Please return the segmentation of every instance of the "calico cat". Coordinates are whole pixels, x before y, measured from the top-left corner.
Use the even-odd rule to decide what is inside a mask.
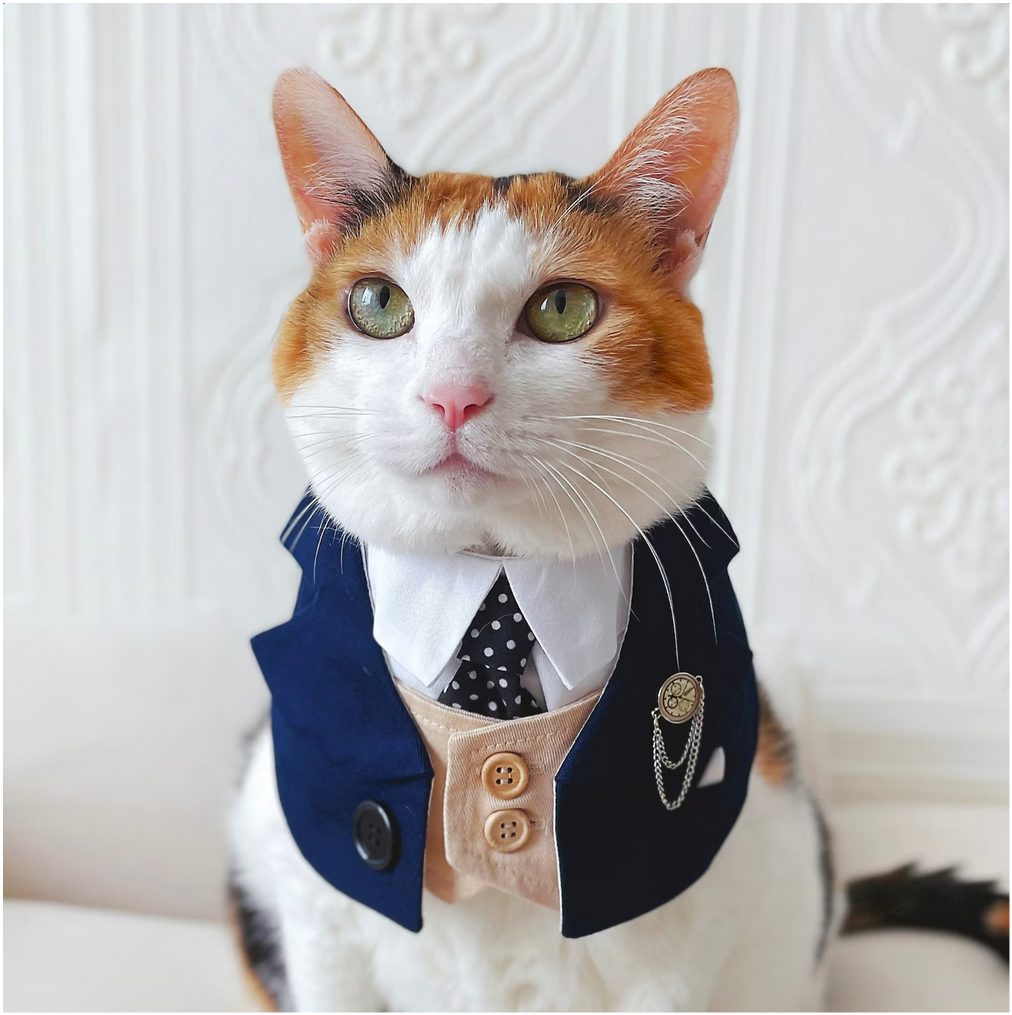
[[[498,178],[442,173],[413,178],[397,167],[340,95],[309,70],[287,71],[275,87],[274,116],[283,162],[313,266],[312,280],[283,318],[274,349],[274,382],[311,486],[284,539],[304,569],[296,616],[253,643],[274,697],[273,722],[256,732],[233,816],[231,897],[247,960],[269,1006],[302,1010],[734,1010],[819,1008],[827,943],[842,929],[897,924],[958,929],[1007,954],[1007,895],[906,869],[852,887],[850,913],[834,880],[826,828],[796,769],[791,741],[755,678],[725,565],[735,549],[730,526],[704,487],[712,384],[701,314],[688,295],[730,167],[738,119],[735,83],[724,69],[697,72],[661,99],[599,171],[580,181],[552,171]],[[518,654],[514,672],[465,651],[503,624],[517,636],[485,646],[484,656]],[[504,603],[490,626],[469,619]],[[485,745],[464,760],[462,744]]]

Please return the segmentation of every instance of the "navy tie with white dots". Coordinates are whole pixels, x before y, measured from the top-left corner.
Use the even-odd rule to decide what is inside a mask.
[[[506,574],[502,571],[475,616],[457,654],[461,664],[451,680],[438,697],[440,702],[451,707],[501,719],[521,718],[541,712],[540,705],[531,693],[521,685],[521,677],[535,643],[535,637],[521,612],[510,587]]]

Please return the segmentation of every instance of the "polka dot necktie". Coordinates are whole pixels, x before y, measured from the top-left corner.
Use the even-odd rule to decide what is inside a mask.
[[[496,580],[464,637],[457,656],[461,663],[454,676],[439,696],[439,701],[454,708],[502,719],[518,718],[540,713],[540,705],[530,692],[521,686],[521,677],[535,642],[535,637],[517,605],[506,575],[503,571]]]

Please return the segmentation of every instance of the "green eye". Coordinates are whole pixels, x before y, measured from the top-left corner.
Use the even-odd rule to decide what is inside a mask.
[[[393,282],[380,278],[369,278],[358,281],[352,288],[348,300],[348,309],[350,317],[359,330],[370,337],[385,339],[398,337],[410,330],[414,323],[414,312],[411,302],[403,290]]]
[[[539,290],[529,299],[524,312],[527,323],[535,337],[545,342],[560,343],[571,341],[584,335],[594,324],[598,315],[598,299],[596,293],[588,287],[577,283],[565,282],[549,285]]]

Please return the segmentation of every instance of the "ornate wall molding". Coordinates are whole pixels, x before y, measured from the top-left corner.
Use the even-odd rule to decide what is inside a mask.
[[[1007,5],[986,3],[972,4],[947,3],[932,5],[929,12],[936,22],[948,30],[941,49],[942,66],[954,77],[985,89],[994,115],[1003,123],[1007,123],[1009,95],[1009,11]]]
[[[977,135],[949,106],[945,81],[919,71],[907,38],[889,32],[883,7],[850,7],[826,12],[837,84],[891,154],[882,169],[918,201],[932,221],[939,254],[927,267],[912,258],[909,271],[890,282],[889,293],[870,302],[859,327],[801,405],[791,445],[789,480],[797,498],[797,518],[808,549],[826,577],[842,585],[848,609],[862,616],[870,641],[904,640],[903,665],[873,666],[847,680],[853,693],[890,686],[898,693],[913,680],[939,694],[948,693],[942,683],[958,672],[961,689],[993,689],[996,678],[967,647],[993,643],[976,635],[995,603],[1007,603],[1007,446],[1004,423],[1007,412],[1007,331],[1002,324],[1001,287],[1007,264],[1007,235],[997,210],[1008,206],[998,159],[985,150],[988,135]]]

